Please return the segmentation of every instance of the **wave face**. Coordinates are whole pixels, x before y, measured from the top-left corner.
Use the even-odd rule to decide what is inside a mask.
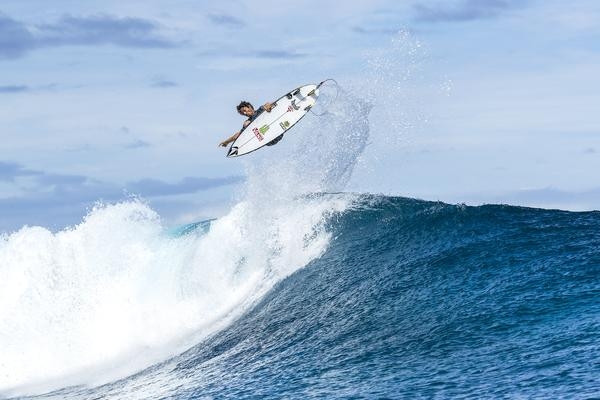
[[[42,398],[159,398],[242,398],[246,397],[393,398],[588,398],[598,396],[600,309],[600,212],[577,213],[502,206],[466,207],[403,198],[322,194],[303,200],[315,204],[345,203],[344,211],[331,215],[322,229],[330,234],[327,248],[289,276],[278,282],[236,321],[202,339],[189,350],[132,376],[96,388],[72,387],[48,394]],[[205,235],[221,228],[211,225]],[[283,256],[283,265],[291,260]]]

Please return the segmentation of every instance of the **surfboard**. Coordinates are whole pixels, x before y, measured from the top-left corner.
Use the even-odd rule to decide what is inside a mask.
[[[268,144],[293,127],[313,106],[318,98],[320,85],[313,84],[309,84],[297,88],[285,94],[274,102],[274,106],[270,112],[264,111],[258,116],[247,126],[243,129],[238,137],[231,145],[227,153],[227,157],[236,157],[250,153]]]

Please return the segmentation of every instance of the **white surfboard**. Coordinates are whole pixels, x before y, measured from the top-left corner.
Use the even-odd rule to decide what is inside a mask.
[[[247,154],[260,148],[266,145],[287,131],[299,121],[310,109],[315,103],[319,94],[319,85],[313,84],[309,84],[295,89],[286,94],[274,102],[274,106],[270,112],[264,111],[247,126],[242,131],[238,137],[231,145],[228,152],[227,157],[235,157]]]

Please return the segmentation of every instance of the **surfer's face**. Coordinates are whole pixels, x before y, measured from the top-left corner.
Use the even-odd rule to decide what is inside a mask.
[[[253,107],[249,106],[244,106],[240,108],[239,113],[242,115],[249,117],[253,115],[254,114],[254,110]]]

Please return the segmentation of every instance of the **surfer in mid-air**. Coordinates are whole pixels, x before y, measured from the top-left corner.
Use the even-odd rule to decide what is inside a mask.
[[[248,118],[243,124],[243,128],[245,128],[264,111],[270,112],[275,105],[274,103],[266,103],[257,110],[255,110],[252,104],[246,101],[241,101],[237,108],[238,113]],[[238,138],[242,131],[239,131],[234,134],[225,140],[220,143],[219,146],[225,147],[230,143],[234,141]],[[269,143],[266,145],[272,145],[277,143],[281,139],[283,135],[281,135]]]

